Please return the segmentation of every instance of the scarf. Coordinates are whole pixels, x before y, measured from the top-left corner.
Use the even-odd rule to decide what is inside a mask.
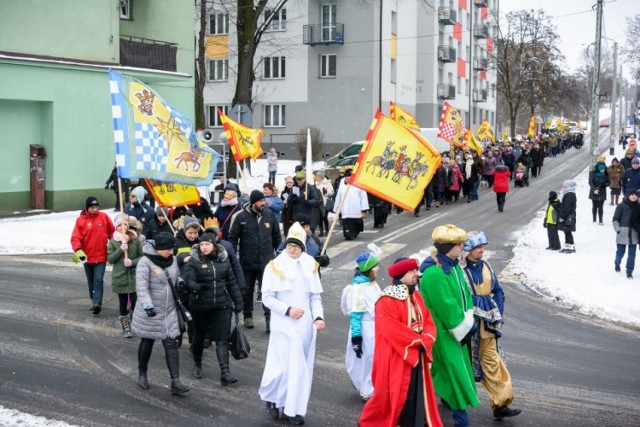
[[[469,179],[471,176],[472,172],[473,160],[467,160],[465,164],[465,171],[467,179]]]
[[[221,203],[221,206],[234,206],[238,204],[238,199],[237,197],[229,200],[223,199]]]
[[[424,260],[420,266],[419,271],[423,272],[429,267],[434,265],[441,266],[445,274],[449,275],[452,267],[458,266],[458,259],[454,260],[443,254],[438,252],[436,255],[436,259],[433,258],[434,254],[433,253]]]
[[[166,258],[156,254],[146,254],[147,258],[154,264],[164,269],[169,267],[173,264],[174,258],[174,256],[166,257]]]

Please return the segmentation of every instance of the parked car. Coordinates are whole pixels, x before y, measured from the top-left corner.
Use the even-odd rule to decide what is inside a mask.
[[[339,152],[335,155],[326,160],[325,162],[327,166],[335,167],[337,163],[346,158],[353,156],[357,156],[360,152],[362,148],[364,141],[358,141],[351,144]]]
[[[625,126],[624,131],[625,136],[635,136],[635,131],[634,126],[630,125],[626,125],[628,126]]]
[[[599,127],[603,128],[601,127],[609,127],[610,125],[608,121],[600,121],[599,126]]]
[[[352,168],[356,163],[359,156],[359,151],[358,154],[346,157],[340,160],[332,166],[328,167],[324,169],[325,175],[327,178],[333,182],[339,175],[340,173],[345,171],[348,168]]]

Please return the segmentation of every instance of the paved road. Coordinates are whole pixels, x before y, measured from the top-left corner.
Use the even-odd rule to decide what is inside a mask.
[[[136,385],[137,340],[122,339],[117,322],[117,298],[107,290],[105,306],[99,318],[89,314],[82,269],[69,263],[69,255],[0,257],[0,405],[30,413],[85,426],[166,425],[282,426],[282,422],[270,422],[257,394],[268,342],[260,315],[255,329],[246,332],[253,348],[249,360],[232,362],[232,373],[240,379],[238,385],[220,387],[214,351],[205,350],[205,377],[200,381],[190,378],[191,363],[187,349],[181,350],[181,367],[184,380],[192,387],[186,398],[170,397],[162,347],[157,345],[150,365],[151,390],[141,392]],[[515,406],[524,409],[519,417],[501,422],[505,426],[640,426],[638,355],[640,351],[640,335],[637,329],[614,325],[576,314],[529,291],[514,277],[501,276],[508,297],[504,343],[516,393]],[[332,266],[323,272],[324,302],[328,327],[319,337],[314,384],[306,424],[312,426],[354,426],[363,405],[344,372],[344,358],[348,321],[339,311],[340,291],[351,279],[354,258],[373,241],[385,250],[381,263],[383,270],[398,256],[410,254],[429,245],[433,226],[451,222],[468,229],[485,229],[491,238],[490,254],[495,272],[504,270],[521,227],[546,203],[547,193],[582,170],[588,162],[587,149],[571,151],[555,159],[547,159],[540,178],[531,179],[531,187],[510,191],[504,213],[498,214],[493,192],[481,189],[480,200],[471,204],[460,203],[434,209],[417,218],[407,213],[391,216],[385,230],[371,229],[371,218],[367,219],[365,232],[355,241],[344,241],[338,229],[331,244]],[[474,426],[494,425],[483,389],[479,387],[481,406],[469,412]],[[446,425],[452,425],[449,412],[440,407]],[[381,286],[389,282],[383,277]]]

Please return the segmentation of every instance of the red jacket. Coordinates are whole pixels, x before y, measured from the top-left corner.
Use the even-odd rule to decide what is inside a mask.
[[[375,308],[375,343],[372,379],[374,390],[373,396],[366,402],[359,420],[359,427],[395,427],[406,401],[410,383],[412,368],[418,365],[420,358],[422,359],[422,376],[424,388],[425,425],[429,427],[442,427],[437,405],[437,400],[428,366],[432,359],[432,349],[437,333],[436,326],[429,310],[426,308],[420,292],[416,289],[408,299],[403,300],[385,293],[377,302]],[[410,327],[408,301],[412,302],[422,327],[422,333],[418,334]],[[423,352],[418,351],[421,346],[426,350]]]
[[[499,193],[507,193],[509,190],[509,178],[511,174],[509,170],[506,166],[498,166],[494,171],[493,175],[494,177],[494,182],[493,186],[494,192]]]
[[[95,214],[90,214],[87,210],[83,210],[77,219],[75,225],[71,238],[71,245],[74,252],[80,249],[84,251],[87,256],[86,263],[100,263],[107,262],[107,245],[115,230],[114,224],[108,215],[98,210]]]

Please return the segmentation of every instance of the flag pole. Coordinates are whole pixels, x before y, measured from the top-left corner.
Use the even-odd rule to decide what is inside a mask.
[[[312,144],[310,132],[310,127],[307,130],[307,136],[306,159],[306,168],[305,175],[306,173],[305,186],[305,198],[308,199],[309,195],[309,189],[308,191],[309,184],[309,180],[312,179],[312,148],[311,144]]]
[[[347,184],[346,188],[341,201],[336,211],[330,228],[327,233],[327,237],[325,240],[324,244],[320,253],[321,256],[325,254],[327,248],[332,234],[334,230],[340,214],[342,208],[346,200],[346,197],[351,186],[350,184]]]
[[[118,187],[120,206],[120,213],[122,221],[121,222],[124,226],[124,233],[125,235],[128,230],[128,218],[127,216],[127,221],[125,221],[124,205],[123,200],[124,193],[122,191],[122,182],[121,178],[118,173]],[[128,249],[124,251],[124,255],[125,259],[128,259]]]

